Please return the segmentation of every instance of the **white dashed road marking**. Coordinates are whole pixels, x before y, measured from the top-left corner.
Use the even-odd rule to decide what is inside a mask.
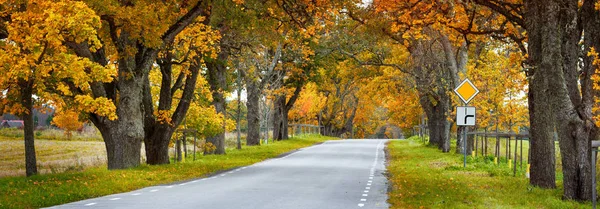
[[[375,172],[375,168],[377,165],[379,157],[379,149],[381,149],[383,142],[382,140],[377,146],[376,149],[375,154],[375,158],[373,163],[370,169],[369,178],[367,185],[367,186],[363,192],[362,197],[367,197],[369,192],[371,188],[370,186],[372,185],[374,177]],[[360,202],[365,202],[368,200],[364,198],[362,198],[361,197]],[[363,207],[366,205],[363,203],[359,203],[358,205],[359,207]]]
[[[98,203],[87,203],[89,204],[85,204],[85,206],[91,206],[96,204]]]
[[[111,198],[113,199],[109,199],[112,201],[122,199],[120,198]]]

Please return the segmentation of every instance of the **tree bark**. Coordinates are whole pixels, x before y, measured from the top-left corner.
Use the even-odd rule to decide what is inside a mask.
[[[207,68],[208,80],[209,86],[212,93],[213,99],[213,104],[215,108],[217,113],[226,116],[226,106],[224,94],[227,88],[227,84],[226,77],[227,69],[226,62],[229,56],[229,53],[225,46],[221,45],[221,51],[216,60],[212,60],[206,63]],[[213,153],[205,152],[205,154],[225,154],[225,130],[223,132],[211,137],[207,137],[206,141],[212,143],[216,148]],[[225,129],[225,123],[223,124],[223,129]]]
[[[33,109],[33,100],[32,96],[33,92],[33,87],[30,81],[23,81],[19,82],[25,85],[20,85],[21,89],[21,104],[23,104],[27,110],[22,116],[24,124],[24,134],[25,154],[26,176],[30,176],[38,174],[37,168],[37,164],[35,148],[34,139],[34,132]]]
[[[588,79],[592,75],[585,71],[581,79],[583,93],[580,94],[577,83],[578,43],[581,34],[578,13],[578,2],[573,0],[562,0],[548,1],[532,0],[526,2],[526,20],[528,32],[534,39],[530,44],[530,56],[534,65],[533,86],[538,82],[547,82],[547,91],[537,92],[541,89],[534,89],[534,101],[536,106],[540,105],[539,94],[548,98],[552,116],[556,124],[556,129],[558,133],[563,169],[563,181],[564,191],[563,195],[565,199],[586,200],[591,199],[591,174],[590,149],[590,140],[596,137],[596,128],[591,117],[591,102],[582,103],[594,99],[587,91],[591,88]],[[584,9],[593,9],[592,2],[585,2]],[[536,108],[537,112],[544,111]],[[596,69],[593,65],[590,69]],[[534,15],[538,15],[537,19]]]
[[[126,78],[126,76],[119,76],[119,80],[117,83],[119,90],[119,103],[117,106],[117,114],[118,118],[116,121],[103,124],[104,128],[100,130],[103,136],[110,136],[105,138],[106,143],[109,169],[122,169],[140,166],[141,148],[141,143],[144,138],[144,119],[142,107],[142,79],[134,77]]]
[[[288,138],[287,121],[287,112],[285,106],[286,96],[284,95],[281,95],[277,96],[274,102],[273,125],[273,139],[278,141],[281,140],[286,139]]]
[[[354,118],[356,117],[356,113],[358,108],[358,98],[353,96],[352,101],[347,104],[351,110],[346,110],[340,113],[344,115],[341,127],[334,123],[335,117],[336,114],[340,114],[336,111],[330,110],[329,116],[322,118],[319,125],[323,127],[320,130],[320,134],[325,136],[340,137],[344,134],[352,131]],[[323,112],[329,112],[326,108]]]
[[[530,144],[531,154],[530,161],[531,166],[530,175],[530,184],[544,188],[556,188],[555,177],[555,154],[554,141],[552,135],[554,124],[549,99],[545,93],[549,90],[547,78],[535,68],[533,68],[529,78],[529,88],[528,97],[530,120]],[[529,51],[530,64],[534,66],[540,66],[540,61],[543,55],[541,46],[542,36],[541,29],[535,26],[542,18],[538,7],[544,6],[538,2],[526,2],[526,25],[528,25],[529,39],[528,51]]]
[[[433,105],[427,96],[420,97],[420,102],[427,116],[428,120],[430,143],[436,146],[444,152],[450,152],[450,142],[449,138],[450,132],[450,123],[447,119],[448,115],[447,107],[449,102],[439,101],[438,100],[437,105]]]
[[[277,96],[274,105],[274,118],[273,116],[274,123],[274,127],[273,136],[274,140],[281,140],[288,139],[288,114],[291,109],[299,96],[303,86],[303,82],[299,84],[297,84],[296,88],[292,96],[287,101],[287,96],[284,94]]]
[[[413,69],[416,88],[419,93],[419,102],[427,116],[430,133],[430,143],[436,146],[443,152],[450,152],[450,128],[453,123],[447,119],[451,110],[451,98],[448,92],[452,91],[455,85],[458,81],[458,65],[454,55],[454,51],[448,39],[445,35],[436,32],[432,35],[439,35],[438,38],[441,45],[432,44],[425,41],[417,41],[410,46],[409,50],[413,59]],[[427,48],[423,45],[430,45],[437,46]],[[466,56],[460,55],[461,59],[466,58]],[[438,60],[444,60],[442,63]],[[441,54],[439,50],[443,51]]]
[[[173,98],[176,91],[183,87],[183,92],[175,110],[171,116],[171,122],[159,121],[155,118],[154,113],[152,97],[150,90],[150,86],[149,79],[145,79],[144,93],[145,123],[145,136],[144,140],[147,159],[147,163],[153,165],[169,163],[169,144],[173,134],[177,127],[181,124],[187,113],[192,102],[201,65],[199,64],[201,57],[194,57],[194,63],[189,68],[189,73],[181,72],[173,85],[172,82],[172,59],[169,52],[165,59],[161,59],[158,63],[162,74],[161,85],[158,108],[159,111],[168,111],[172,109]]]
[[[247,116],[248,127],[248,131],[246,141],[247,139],[246,145],[251,146],[260,145],[260,108],[259,103],[260,101],[261,91],[256,82],[251,81],[247,83],[247,107],[248,111]]]
[[[145,111],[143,102],[145,84],[147,81],[149,72],[155,62],[160,47],[153,48],[145,46],[142,40],[131,36],[127,33],[129,25],[125,24],[118,25],[112,15],[102,15],[102,20],[108,27],[111,42],[118,53],[118,77],[111,83],[90,83],[91,90],[95,98],[104,97],[112,100],[117,108],[118,119],[111,121],[105,117],[101,117],[93,113],[89,115],[91,120],[101,132],[106,145],[109,169],[124,169],[140,165],[141,142],[145,137]],[[190,8],[160,36],[161,43],[168,46],[172,43],[177,35],[201,15],[208,16],[212,1],[198,1]],[[101,48],[93,52],[89,48],[88,43],[76,43],[67,41],[67,45],[79,56],[87,58],[104,66],[108,65],[108,61],[105,48]],[[108,41],[102,44],[109,44]],[[135,54],[130,53],[135,50]]]

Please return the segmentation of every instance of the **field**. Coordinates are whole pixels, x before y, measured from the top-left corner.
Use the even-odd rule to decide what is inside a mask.
[[[86,168],[102,166],[106,166],[106,152],[105,145],[100,135],[94,130],[83,132],[82,133],[76,132],[70,137],[66,136],[61,130],[51,129],[40,131],[36,131],[36,138],[35,143],[39,174],[61,173],[67,171],[80,171]],[[23,135],[23,131],[18,129],[0,129],[0,178],[11,176],[25,176],[25,163]],[[237,133],[226,133],[226,148],[235,148],[237,144]],[[245,145],[245,134],[242,133],[241,140],[243,145]],[[193,143],[188,143],[188,150],[193,150]],[[174,155],[174,148],[171,148],[170,154]],[[144,155],[145,151],[142,145],[142,155]],[[204,140],[198,139],[199,144]],[[188,140],[192,140],[191,136]]]
[[[244,146],[242,150],[227,148],[227,155],[214,155],[204,156],[199,153],[197,161],[193,161],[190,154],[185,162],[157,166],[143,165],[139,167],[125,170],[109,171],[103,166],[86,168],[81,171],[68,171],[61,173],[32,176],[28,178],[24,177],[8,177],[0,178],[0,208],[33,208],[46,207],[89,198],[129,191],[149,186],[187,180],[202,177],[218,171],[226,170],[255,163],[304,147],[335,138],[325,137],[314,135],[302,135],[291,139],[278,142],[271,142],[267,145],[248,147]]]
[[[70,141],[48,140],[35,140],[38,165],[38,169],[41,174],[58,173],[68,171],[79,171],[87,167],[92,167],[106,164],[106,154],[104,142],[94,141]],[[0,177],[13,176],[19,176],[24,175],[25,171],[24,141],[20,138],[16,138],[0,137]]]
[[[561,199],[562,194],[560,178],[557,184],[560,188],[549,190],[541,189],[529,186],[524,169],[518,169],[516,177],[513,177],[513,172],[505,163],[496,166],[490,158],[476,157],[468,157],[467,168],[463,168],[463,156],[454,152],[446,153],[441,153],[438,149],[424,145],[418,141],[410,140],[390,142],[387,148],[389,178],[392,189],[389,193],[389,201],[393,208],[590,208],[591,205],[572,201],[565,201]]]

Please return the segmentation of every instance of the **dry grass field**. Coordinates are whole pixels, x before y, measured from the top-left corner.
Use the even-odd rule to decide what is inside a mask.
[[[86,168],[102,166],[106,166],[106,152],[105,145],[99,133],[95,132],[74,133],[73,137],[66,137],[61,130],[47,129],[49,130],[36,131],[36,136],[35,143],[38,166],[38,170],[41,174],[56,173],[62,173],[66,171],[81,171]],[[22,130],[14,129],[0,129],[0,178],[12,176],[25,176],[25,163],[24,144],[22,136]],[[229,149],[235,148],[237,143],[237,133],[231,132],[226,134],[226,147]],[[193,138],[188,138],[190,141],[187,146],[190,153],[193,148]],[[242,142],[244,146],[246,134],[242,133]],[[145,157],[145,151],[142,144],[142,158]],[[170,152],[171,156],[175,155],[173,146]],[[198,144],[202,143],[205,139],[198,139]],[[146,159],[141,159],[143,163]]]
[[[41,174],[52,173],[58,173],[71,170],[83,170],[84,168],[102,165],[106,163],[106,155],[104,142],[98,141],[72,141],[42,140],[35,140],[38,168]],[[8,137],[0,137],[0,177],[15,176],[21,176],[25,174],[25,166],[24,143],[22,138]]]

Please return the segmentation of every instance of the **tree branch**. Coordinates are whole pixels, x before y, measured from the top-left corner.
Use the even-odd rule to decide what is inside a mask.
[[[205,23],[208,23],[209,17],[211,10],[210,6],[204,4],[210,3],[212,1],[199,0],[193,8],[192,8],[182,17],[175,23],[169,27],[169,28],[161,37],[163,42],[167,44],[173,42],[176,36],[190,24],[199,16],[202,15],[206,16]]]
[[[515,23],[523,28],[526,26],[524,21],[523,18],[513,14],[511,10],[509,10],[501,5],[500,4],[502,3],[497,2],[494,0],[474,0],[476,4],[482,5],[487,7],[501,14],[511,21]],[[512,5],[510,6],[513,10],[514,9],[518,8],[519,5]],[[517,10],[517,14],[519,13]]]

